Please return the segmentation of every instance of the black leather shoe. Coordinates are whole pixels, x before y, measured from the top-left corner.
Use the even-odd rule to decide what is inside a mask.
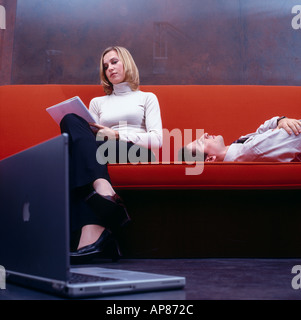
[[[101,258],[110,257],[114,261],[118,261],[121,255],[117,241],[113,238],[111,233],[109,230],[105,229],[100,236],[97,241],[89,245],[83,247],[74,252],[70,252],[71,263],[82,263],[87,262],[94,258]]]
[[[113,196],[105,196],[107,197],[102,196],[95,191],[93,191],[85,200],[86,202],[92,209],[99,218],[103,226],[110,229],[113,232],[121,227],[123,227],[131,221],[124,203],[122,199],[116,194]]]

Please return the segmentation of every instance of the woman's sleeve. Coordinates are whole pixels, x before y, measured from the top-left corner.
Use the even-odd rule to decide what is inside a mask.
[[[97,103],[97,99],[95,98],[93,99],[92,99],[89,105],[89,111],[93,118],[94,118],[95,122],[99,124],[100,114],[100,112],[99,107]]]

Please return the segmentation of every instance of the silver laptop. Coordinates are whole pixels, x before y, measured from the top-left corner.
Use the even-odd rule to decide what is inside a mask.
[[[169,276],[141,272],[93,267],[71,267],[69,256],[69,198],[68,155],[68,134],[59,136],[0,161],[0,203],[1,207],[0,220],[0,264],[5,268],[8,281],[44,290],[69,297],[81,297],[97,295],[106,295],[182,288],[185,284],[185,277]]]

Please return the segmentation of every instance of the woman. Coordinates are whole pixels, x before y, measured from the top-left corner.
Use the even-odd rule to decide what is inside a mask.
[[[78,116],[73,114],[66,115],[61,122],[61,131],[69,134],[70,142],[70,178],[71,200],[71,229],[73,235],[80,231],[80,237],[75,249],[71,254],[71,257],[90,257],[103,252],[114,242],[119,231],[130,219],[123,203],[112,187],[106,164],[96,159],[97,150],[103,143],[111,142],[116,145],[117,153],[121,142],[125,143],[128,151],[134,146],[139,146],[138,152],[161,147],[162,141],[162,126],[159,103],[155,95],[151,93],[147,93],[139,91],[139,73],[131,54],[123,47],[109,47],[102,53],[100,64],[100,72],[101,80],[106,96],[95,98],[91,101],[89,109],[96,122],[90,124]],[[148,160],[152,153],[147,152]]]

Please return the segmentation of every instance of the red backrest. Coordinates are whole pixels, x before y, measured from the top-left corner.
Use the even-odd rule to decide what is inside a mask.
[[[182,130],[187,129],[203,129],[207,132],[214,134],[223,134],[226,143],[230,143],[240,135],[252,132],[264,121],[276,115],[284,115],[295,118],[301,118],[301,87],[269,86],[200,86],[170,85],[168,86],[141,86],[141,90],[155,93],[158,97],[161,108],[163,127],[169,131],[176,129]],[[87,106],[93,97],[104,95],[102,87],[98,85],[10,85],[12,86],[0,86],[0,159],[15,153],[60,134],[59,128],[45,110],[48,107],[75,96],[79,96]]]

